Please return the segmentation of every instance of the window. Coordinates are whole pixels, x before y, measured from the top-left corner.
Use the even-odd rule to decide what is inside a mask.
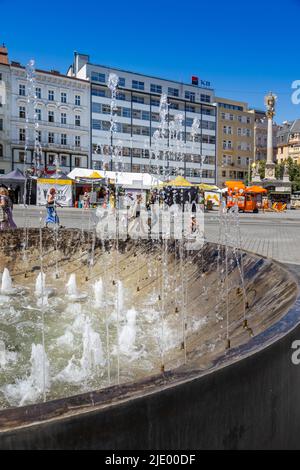
[[[94,96],[96,96],[105,97],[106,95],[105,90],[96,88],[93,87],[92,89],[92,93],[90,93]]]
[[[119,77],[119,80],[118,85],[122,87],[125,87],[125,78],[123,77]]]
[[[61,134],[61,145],[67,145],[67,135],[65,134]]]
[[[126,96],[125,93],[117,92],[117,98],[118,100],[122,100],[124,101],[126,100]]]
[[[79,157],[75,157],[75,167],[80,167],[81,165],[81,158]]]
[[[189,112],[195,113],[196,112],[195,107],[196,106],[192,106],[187,104],[186,107],[186,111]]]
[[[20,106],[19,109],[19,118],[26,118],[26,111],[25,106]]]
[[[185,99],[186,99],[192,102],[195,102],[195,92],[187,91],[185,91]]]
[[[239,155],[237,159],[237,164],[240,165],[241,165],[241,158]]]
[[[4,145],[0,144],[0,157],[3,157],[3,146]]]
[[[50,101],[54,101],[54,91],[52,90],[48,90],[48,100]]]
[[[37,108],[36,110],[35,108],[35,116],[38,121],[41,121],[41,109]]]
[[[48,122],[54,122],[54,111],[48,111]]]
[[[41,88],[40,87],[36,87],[36,97],[37,99],[41,99]]]
[[[67,96],[66,92],[61,92],[61,103],[67,103]]]
[[[75,95],[75,104],[76,106],[80,106],[81,104],[81,96],[79,95]]]
[[[67,165],[67,158],[69,158],[65,155],[61,155],[60,159],[61,161],[61,166],[66,167]]]
[[[92,71],[91,76],[91,80],[93,81],[102,82],[100,83],[105,83],[106,79],[105,81],[105,74],[96,72],[94,71]]]
[[[0,122],[0,131],[3,131],[3,120],[1,117]]]
[[[211,97],[210,95],[202,94],[200,96],[200,100],[203,102],[210,103],[211,101]]]
[[[67,124],[67,118],[66,113],[61,113],[61,124],[67,125],[65,124]]]
[[[96,119],[93,119],[92,122],[92,128],[96,130],[101,130],[101,121]]]
[[[2,73],[0,73],[0,81],[2,81]]]
[[[25,85],[21,84],[19,86],[19,95],[21,96],[25,96],[26,92],[25,87]]]
[[[131,116],[131,109],[129,108],[122,108],[122,116],[125,117],[130,118]]]
[[[174,109],[178,110],[179,108],[179,104],[178,103],[170,102],[170,109]]]
[[[151,106],[159,106],[160,104],[159,100],[152,98],[151,99]]]
[[[81,140],[80,136],[75,136],[75,147],[80,147],[81,141]]]
[[[179,89],[170,87],[168,87],[168,94],[171,96],[178,97],[179,95]]]
[[[157,84],[150,84],[150,90],[152,93],[156,93],[161,94],[162,92],[162,86]]]
[[[48,163],[49,165],[53,165],[54,163],[55,155],[51,154],[49,154],[48,157]]]
[[[21,151],[20,150],[18,157],[19,155],[19,162],[24,163],[25,161],[25,152]]]
[[[41,142],[41,138],[42,136],[41,131],[37,130],[39,131],[36,131],[35,138],[37,142]]]
[[[102,113],[105,114],[110,114],[111,110],[109,105],[103,104],[102,107]]]
[[[101,105],[100,103],[92,102],[92,113],[101,113]]]
[[[81,121],[80,115],[75,115],[75,126],[79,126],[82,124],[80,123]]]
[[[132,80],[132,88],[140,90],[144,90],[144,82],[138,81],[136,80]]]
[[[19,140],[21,141],[25,141],[26,138],[25,129],[21,128],[20,130],[19,128]]]
[[[48,135],[48,143],[53,144],[54,142],[54,134],[53,132],[49,132]]]
[[[141,114],[141,119],[144,120],[150,120],[150,113],[147,111],[142,111]]]
[[[140,104],[144,104],[144,98],[139,96],[133,95],[132,98],[132,102],[138,103]]]

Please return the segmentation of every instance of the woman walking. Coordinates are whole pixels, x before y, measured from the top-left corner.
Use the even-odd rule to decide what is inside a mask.
[[[13,219],[12,213],[13,205],[11,199],[9,198],[9,194],[7,189],[5,188],[0,188],[0,230],[14,229],[18,228],[17,227]]]
[[[51,188],[47,197],[47,206],[46,204],[47,212],[47,218],[46,216],[45,225],[47,229],[49,223],[59,224],[59,218],[56,211],[56,205],[60,205],[56,202],[56,190],[55,188]]]

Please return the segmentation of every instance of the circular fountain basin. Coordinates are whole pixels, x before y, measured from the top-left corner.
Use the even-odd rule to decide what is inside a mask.
[[[234,371],[276,345],[298,324],[298,314],[295,305],[299,293],[296,276],[275,262],[246,252],[237,258],[234,250],[228,249],[228,277],[225,281],[218,246],[208,243],[199,251],[185,252],[182,260],[177,245],[169,241],[162,249],[159,241],[120,241],[117,252],[113,242],[94,240],[91,234],[75,230],[62,230],[56,234],[47,230],[43,231],[42,270],[46,276],[46,288],[54,290],[56,295],[39,305],[33,295],[36,279],[41,270],[41,254],[38,248],[40,231],[32,229],[29,233],[27,250],[23,250],[23,231],[4,232],[0,241],[0,272],[9,268],[14,288],[26,290],[22,299],[12,299],[0,306],[0,331],[2,343],[2,369],[0,363],[0,448],[145,448],[229,448],[228,442],[240,442],[245,434],[241,414],[235,416],[234,409],[249,402],[242,397],[258,384],[248,380],[243,368],[240,372],[241,384]],[[83,297],[80,303],[69,297],[66,287],[74,273],[76,277],[76,294]],[[40,362],[42,337],[44,331],[47,379],[33,371],[43,369]],[[120,364],[118,385],[118,361],[117,334],[119,326],[119,358]],[[245,295],[241,278],[241,262],[243,266]],[[232,439],[223,437],[230,431],[234,434]],[[208,409],[215,420],[209,421]],[[234,392],[244,386],[239,396]]]

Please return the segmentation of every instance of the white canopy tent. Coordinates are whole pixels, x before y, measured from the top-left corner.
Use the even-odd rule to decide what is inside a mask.
[[[134,189],[139,190],[144,189],[151,189],[151,187],[156,186],[162,181],[155,176],[148,173],[141,173],[119,172],[111,171],[97,170],[97,172],[105,179],[113,181],[117,185],[119,185],[126,189]],[[79,168],[74,168],[67,176],[73,180],[80,178],[88,178],[95,170]]]

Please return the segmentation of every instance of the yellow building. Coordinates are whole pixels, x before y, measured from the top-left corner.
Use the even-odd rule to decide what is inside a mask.
[[[247,103],[237,101],[224,98],[217,98],[216,96],[215,100],[217,104],[218,112],[217,162],[217,183],[219,187],[223,186],[225,181],[230,180],[238,180],[247,181],[250,167],[253,160],[254,150],[254,115],[248,109]]]

